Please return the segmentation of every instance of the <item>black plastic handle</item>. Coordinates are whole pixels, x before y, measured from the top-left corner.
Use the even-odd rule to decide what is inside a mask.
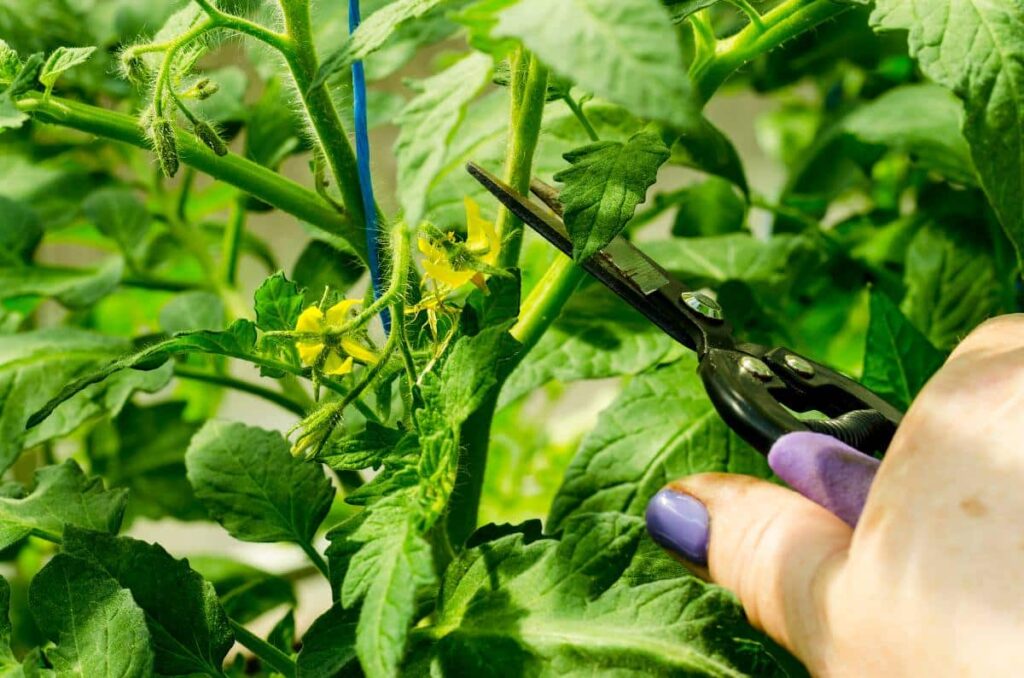
[[[865,453],[884,452],[902,418],[900,411],[854,380],[784,349],[769,350],[750,344],[734,349],[709,349],[701,359],[699,372],[711,400],[726,423],[755,448],[766,455],[778,437],[794,431],[814,431],[831,435]],[[827,419],[802,419],[796,414],[813,411],[825,414]],[[812,368],[798,373],[791,365],[792,358],[798,358],[802,366]]]

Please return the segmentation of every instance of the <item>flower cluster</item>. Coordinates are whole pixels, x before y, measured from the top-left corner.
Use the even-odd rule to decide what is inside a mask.
[[[317,369],[328,376],[338,376],[350,373],[356,361],[366,364],[375,363],[378,358],[377,354],[343,331],[347,323],[352,319],[354,310],[361,303],[356,300],[346,299],[329,308],[325,314],[318,306],[311,306],[300,314],[295,328],[297,332],[319,336],[309,339],[301,339],[295,343],[301,360],[304,365]]]

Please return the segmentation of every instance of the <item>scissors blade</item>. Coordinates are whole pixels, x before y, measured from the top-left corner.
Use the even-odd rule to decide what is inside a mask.
[[[706,343],[708,328],[700,324],[680,300],[689,289],[626,239],[618,237],[608,246],[580,264],[584,269],[679,342],[694,350],[702,350]],[[466,166],[470,174],[515,215],[568,256],[572,256],[573,249],[572,242],[561,219],[475,163],[470,163]]]

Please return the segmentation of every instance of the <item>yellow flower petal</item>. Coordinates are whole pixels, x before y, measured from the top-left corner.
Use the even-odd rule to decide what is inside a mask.
[[[430,260],[424,260],[423,264],[426,274],[431,278],[452,288],[459,287],[470,281],[475,274],[474,270],[460,271],[455,271],[446,263],[442,264],[438,264]]]
[[[421,237],[417,241],[417,245],[420,252],[430,260],[436,262],[441,262],[445,261],[445,255],[443,251],[435,246],[429,239]]]
[[[361,362],[371,364],[377,362],[378,358],[377,354],[355,341],[344,337],[341,341],[341,348],[345,354],[353,357]]]
[[[327,375],[336,376],[344,375],[353,371],[354,359],[351,357],[343,358],[333,351],[325,362],[324,371]]]
[[[323,343],[317,343],[297,342],[296,344],[302,364],[306,366],[313,366],[317,360],[324,347]]]
[[[499,238],[494,224],[483,218],[480,206],[472,198],[466,197],[464,203],[466,212],[468,237],[467,246],[473,251],[480,254],[481,258],[490,265],[494,265],[497,260],[500,244]]]
[[[346,299],[334,305],[327,311],[326,318],[326,324],[330,327],[338,327],[343,325],[350,319],[352,310],[362,302],[356,300]]]
[[[296,331],[303,332],[319,332],[322,328],[324,315],[317,306],[310,306],[301,313],[296,324]]]

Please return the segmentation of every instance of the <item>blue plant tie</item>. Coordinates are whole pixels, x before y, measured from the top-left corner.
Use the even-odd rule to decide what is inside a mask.
[[[368,253],[368,261],[374,298],[379,299],[382,293],[382,284],[379,257],[379,227],[370,166],[370,147],[368,133],[367,101],[365,71],[363,61],[354,61],[351,66],[353,89],[354,125],[358,171],[365,222],[365,231]],[[360,24],[361,20],[359,0],[349,0],[349,22],[350,34],[354,33]],[[381,320],[386,334],[390,334],[391,320],[389,311],[386,307],[381,314]]]

